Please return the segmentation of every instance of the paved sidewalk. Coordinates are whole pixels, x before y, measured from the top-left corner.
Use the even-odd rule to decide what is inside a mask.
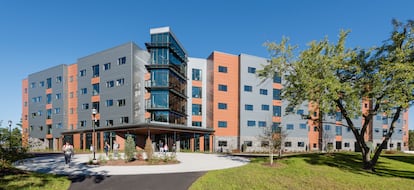
[[[23,163],[16,165],[17,168],[44,173],[50,173],[66,175],[85,175],[89,176],[98,175],[126,175],[149,174],[176,173],[193,172],[197,172],[222,169],[241,166],[246,164],[250,161],[245,158],[227,155],[217,154],[191,153],[177,153],[176,155],[180,163],[176,164],[164,165],[129,166],[103,166],[87,165],[86,163],[92,158],[92,154],[75,154],[70,165],[70,166],[65,165],[63,153],[61,156],[52,156],[38,157],[25,160]],[[96,157],[99,158],[101,154],[97,154]]]

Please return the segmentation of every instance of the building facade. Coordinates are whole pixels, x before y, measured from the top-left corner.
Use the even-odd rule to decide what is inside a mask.
[[[284,151],[346,150],[352,151],[357,150],[352,132],[339,125],[345,122],[339,113],[323,114],[324,120],[334,124],[316,124],[311,121],[303,119],[303,114],[318,117],[320,113],[309,111],[314,109],[308,102],[293,110],[286,109],[288,102],[281,99],[281,90],[283,86],[283,76],[276,75],[273,79],[262,80],[257,77],[256,72],[269,61],[265,58],[245,54],[235,55],[214,51],[206,58],[191,58],[169,27],[150,29],[150,40],[143,49],[131,42],[80,58],[74,64],[60,65],[31,74],[22,81],[22,117],[23,139],[27,141],[28,137],[39,139],[50,149],[59,150],[65,140],[71,142],[76,149],[86,150],[93,146],[101,150],[105,141],[112,145],[115,140],[121,145],[121,150],[128,135],[134,138],[137,148],[144,148],[146,139],[150,138],[155,151],[160,145],[167,144],[170,148],[175,144],[178,150],[202,151],[213,152],[220,151],[227,152],[243,150],[249,152],[266,152],[266,144],[261,137],[265,129],[279,130],[284,134],[283,147]],[[408,150],[408,113],[404,112],[398,121],[392,138],[386,148]],[[378,146],[388,129],[388,118],[379,114],[369,126],[366,140],[372,142],[373,147]],[[362,101],[362,109],[369,109],[369,101]],[[354,118],[354,123],[363,123],[362,118]]]

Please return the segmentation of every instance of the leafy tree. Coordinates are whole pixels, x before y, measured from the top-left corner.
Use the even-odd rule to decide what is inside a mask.
[[[128,135],[126,140],[125,147],[125,160],[126,162],[133,161],[134,159],[134,154],[136,151],[135,144],[134,140],[131,135]]]
[[[369,49],[350,49],[345,47],[345,41],[350,31],[341,31],[336,44],[330,43],[327,38],[309,43],[308,48],[300,52],[298,56],[294,56],[295,46],[289,45],[289,38],[283,38],[280,43],[271,42],[265,43],[271,55],[270,64],[264,66],[262,70],[258,71],[259,76],[265,79],[271,77],[276,73],[282,73],[287,74],[281,96],[290,103],[289,107],[295,107],[309,101],[317,112],[330,113],[339,111],[347,122],[340,125],[350,129],[354,135],[357,144],[361,149],[363,168],[375,171],[375,166],[383,148],[391,137],[394,131],[395,124],[403,111],[412,105],[414,98],[414,47],[414,22],[409,20],[406,24],[393,20],[393,30],[390,38],[380,47]],[[385,135],[381,144],[375,151],[374,156],[370,155],[370,149],[364,137],[369,124],[376,114],[384,114],[391,119],[389,129]],[[362,112],[361,101],[370,101],[367,111]],[[362,116],[363,120],[362,125],[351,120],[356,116]],[[307,118],[319,123],[323,122],[312,116]]]
[[[266,146],[268,150],[269,156],[270,165],[273,165],[274,155],[275,152],[278,152],[278,157],[281,158],[282,154],[282,146],[287,135],[284,131],[282,131],[280,127],[276,128],[274,128],[270,125],[263,128],[263,132],[259,137],[261,141],[265,141],[269,144]]]
[[[409,130],[409,150],[414,150],[414,130]]]

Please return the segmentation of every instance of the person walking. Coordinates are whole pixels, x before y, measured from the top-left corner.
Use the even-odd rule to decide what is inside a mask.
[[[114,140],[113,147],[113,153],[114,155],[112,156],[117,157],[118,155],[119,144],[115,141]]]
[[[107,141],[105,141],[104,150],[106,156],[108,157],[108,153],[110,148],[110,146]]]
[[[65,145],[64,145],[62,149],[64,154],[65,160],[65,164],[69,164],[71,160],[71,158],[74,152],[73,150],[73,146],[68,142],[67,141]]]

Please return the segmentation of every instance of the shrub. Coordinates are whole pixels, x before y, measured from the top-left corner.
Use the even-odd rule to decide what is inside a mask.
[[[153,151],[152,141],[149,136],[146,140],[146,141],[145,145],[144,150],[147,156],[147,159],[150,160],[152,159],[154,150]]]
[[[135,149],[135,143],[132,137],[133,136],[128,136],[125,144],[125,160],[126,162],[133,161],[134,159],[134,154],[136,150]]]

